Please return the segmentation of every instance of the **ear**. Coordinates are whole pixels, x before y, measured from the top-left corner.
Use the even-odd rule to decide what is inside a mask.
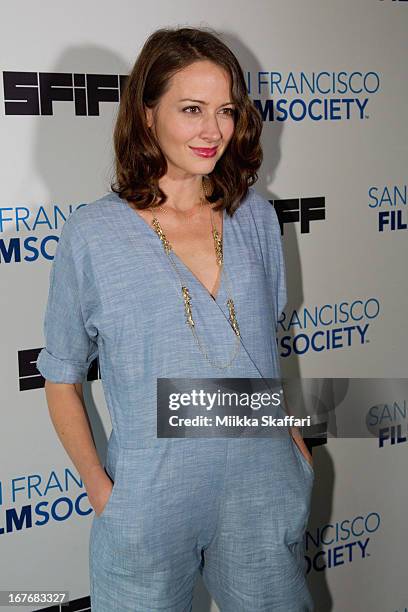
[[[149,108],[145,106],[144,107],[146,119],[146,123],[148,128],[151,128],[153,124],[153,114],[152,109]]]

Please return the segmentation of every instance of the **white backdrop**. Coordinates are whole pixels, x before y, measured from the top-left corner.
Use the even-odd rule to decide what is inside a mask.
[[[405,319],[408,308],[407,273],[407,78],[408,2],[401,0],[279,1],[210,0],[204,3],[158,1],[148,4],[125,1],[88,0],[63,5],[47,0],[37,3],[13,1],[2,5],[0,46],[2,76],[0,114],[1,152],[0,251],[2,343],[0,348],[2,428],[0,487],[0,589],[70,590],[71,610],[89,609],[88,542],[92,514],[79,476],[59,443],[47,412],[43,383],[34,363],[43,344],[42,325],[48,290],[50,266],[64,218],[81,203],[92,201],[107,192],[113,169],[112,131],[118,104],[118,75],[127,75],[147,35],[160,26],[213,26],[237,54],[245,74],[250,94],[264,112],[263,144],[265,159],[255,188],[274,203],[282,222],[288,219],[286,207],[299,210],[299,221],[283,222],[289,299],[280,333],[283,374],[287,376],[393,378],[406,376],[408,330]],[[406,559],[408,540],[405,519],[408,497],[406,482],[407,443],[380,445],[376,437],[362,439],[329,439],[313,448],[316,477],[311,518],[306,538],[310,585],[318,612],[403,612],[408,606]],[[110,100],[100,102],[96,115],[77,115],[74,101],[50,101],[46,73],[53,73],[52,80],[72,97],[71,75],[108,75],[96,79]],[[102,458],[110,426],[100,380],[96,371],[84,392]],[[201,582],[197,584],[195,612],[216,610]],[[406,396],[390,393],[389,404],[405,410]],[[307,223],[311,203],[322,218]],[[346,316],[333,310],[341,304]],[[321,350],[311,348],[314,339]],[[96,98],[89,92],[88,103]]]

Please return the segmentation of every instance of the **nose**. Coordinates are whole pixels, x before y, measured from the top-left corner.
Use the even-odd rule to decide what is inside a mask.
[[[201,137],[209,142],[217,144],[222,136],[222,132],[218,123],[218,118],[210,113],[209,113],[202,119],[201,130]]]

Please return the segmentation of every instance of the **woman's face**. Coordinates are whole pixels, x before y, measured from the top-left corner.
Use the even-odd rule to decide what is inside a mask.
[[[166,158],[168,166],[167,174],[173,178],[183,178],[211,173],[215,165],[223,154],[232,137],[234,129],[234,115],[230,92],[230,77],[221,67],[206,60],[196,62],[174,75],[171,80],[169,89],[154,110],[146,108],[147,125],[153,129],[162,151]],[[199,157],[190,147],[207,148],[217,147],[216,154],[212,157]]]

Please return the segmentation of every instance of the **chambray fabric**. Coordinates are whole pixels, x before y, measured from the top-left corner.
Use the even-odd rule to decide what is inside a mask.
[[[192,591],[199,571],[221,612],[300,612],[313,610],[312,599],[306,583],[303,536],[308,521],[314,472],[290,437],[230,439],[156,439],[156,382],[158,377],[194,378],[219,377],[275,378],[281,376],[275,330],[286,301],[285,270],[279,224],[273,206],[252,188],[232,218],[223,212],[223,255],[241,333],[240,350],[230,369],[217,370],[203,357],[186,322],[179,280],[153,228],[113,192],[75,210],[63,225],[50,276],[50,287],[44,322],[45,347],[38,356],[37,367],[46,380],[69,383],[84,382],[91,361],[98,355],[103,388],[112,423],[105,468],[115,484],[101,515],[94,515],[88,546],[92,612],[186,612],[192,609]],[[215,300],[175,254],[175,262],[190,291],[196,330],[210,357],[217,362],[227,362],[234,348],[236,337],[228,321],[228,287],[224,273]]]

